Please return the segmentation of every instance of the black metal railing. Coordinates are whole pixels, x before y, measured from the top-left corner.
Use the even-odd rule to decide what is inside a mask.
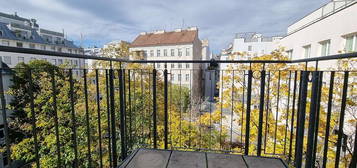
[[[30,164],[37,167],[117,167],[131,152],[140,147],[182,150],[199,150],[248,155],[280,157],[290,165],[296,167],[356,167],[356,127],[357,109],[356,70],[349,68],[333,70],[322,69],[327,61],[344,59],[351,62],[357,57],[356,53],[297,60],[254,60],[218,61],[214,60],[204,61],[193,60],[185,61],[147,61],[143,60],[131,61],[117,59],[58,53],[7,47],[0,47],[0,51],[59,56],[121,62],[119,67],[91,69],[57,67],[43,61],[34,61],[28,64],[20,64],[14,68],[1,68],[0,85],[5,141],[3,145],[3,152],[8,164],[12,166]],[[185,64],[189,68],[177,68],[178,64]],[[171,68],[170,64],[175,64],[175,68]]]

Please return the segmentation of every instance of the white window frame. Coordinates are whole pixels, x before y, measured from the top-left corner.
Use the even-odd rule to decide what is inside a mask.
[[[303,50],[305,50],[303,52],[304,58],[310,58],[311,56],[311,45],[310,44],[308,45],[303,46]]]
[[[344,37],[345,41],[345,51],[348,52],[357,52],[357,34],[353,34],[353,35],[346,36]],[[347,38],[349,38],[352,37],[352,46],[351,50],[348,51],[347,48]]]
[[[331,41],[332,40],[326,40],[319,42],[320,46],[320,56],[326,56],[330,55]],[[326,47],[323,46],[327,45],[326,46]],[[323,51],[324,50],[326,51]]]

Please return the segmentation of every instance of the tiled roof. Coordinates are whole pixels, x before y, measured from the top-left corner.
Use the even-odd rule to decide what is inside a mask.
[[[140,47],[149,46],[166,45],[185,44],[193,43],[195,39],[198,35],[198,31],[196,30],[183,30],[179,31],[169,32],[153,33],[143,34],[140,35],[132,42],[131,47]]]

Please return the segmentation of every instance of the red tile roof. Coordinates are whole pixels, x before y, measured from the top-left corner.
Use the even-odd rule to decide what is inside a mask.
[[[195,39],[198,35],[198,31],[196,30],[183,30],[179,32],[173,31],[175,32],[152,33],[144,34],[145,35],[140,35],[132,42],[131,47],[141,47],[148,46],[167,45],[184,44],[193,43]]]

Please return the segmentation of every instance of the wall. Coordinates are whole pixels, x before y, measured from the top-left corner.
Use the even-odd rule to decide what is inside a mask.
[[[353,33],[357,33],[357,24],[356,20],[357,16],[357,1],[353,5],[347,8],[319,21],[299,31],[292,34],[288,35],[281,40],[279,45],[285,47],[286,51],[292,49],[293,51],[292,59],[298,59],[304,57],[304,53],[303,46],[311,45],[311,57],[321,56],[321,47],[319,42],[330,39],[331,41],[330,54],[328,55],[338,54],[339,52],[344,50],[345,40],[342,36]]]

